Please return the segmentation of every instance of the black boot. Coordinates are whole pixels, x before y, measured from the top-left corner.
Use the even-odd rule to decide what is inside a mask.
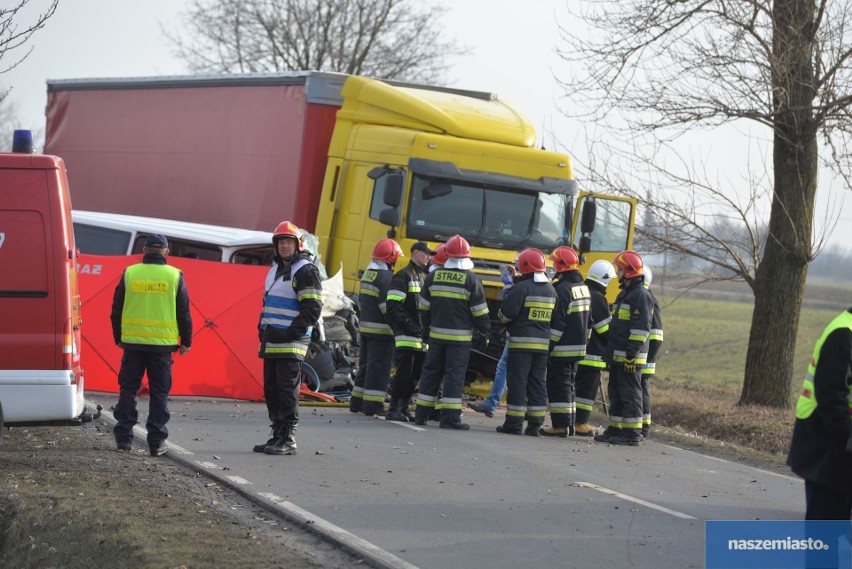
[[[392,398],[390,403],[388,412],[386,416],[385,415],[385,420],[389,421],[404,422],[408,422],[408,418],[401,412],[402,400]]]
[[[502,433],[519,435],[523,434],[523,417],[507,416],[503,425],[496,427],[496,431]]]
[[[469,425],[461,421],[461,409],[456,409],[452,410],[446,409],[441,412],[441,420],[439,427],[443,429],[466,430],[470,429]]]
[[[256,445],[253,447],[252,451],[258,453],[264,453],[267,446],[271,446],[276,442],[277,438],[276,433],[280,428],[280,423],[273,423],[270,427],[271,429],[270,438],[264,443]]]
[[[541,435],[540,430],[543,424],[543,421],[528,421],[528,422],[523,434],[527,436],[540,437]]]
[[[277,438],[273,445],[268,446],[264,449],[265,454],[276,455],[293,455],[297,454],[297,446],[294,438],[298,423],[294,422],[291,423],[283,423],[279,430]]]
[[[433,409],[432,407],[423,406],[418,404],[415,409],[415,424],[420,426],[426,425],[431,413],[432,413]]]
[[[414,415],[411,413],[410,408],[412,404],[411,397],[401,401],[400,410],[401,414],[407,418],[408,422],[414,422]]]
[[[350,412],[355,413],[361,413],[363,406],[363,397],[361,394],[357,395],[353,392],[350,396],[349,404],[349,408]]]
[[[387,415],[388,413],[384,406],[384,402],[369,401],[365,401],[363,405],[363,412],[365,416],[376,416],[383,417]]]

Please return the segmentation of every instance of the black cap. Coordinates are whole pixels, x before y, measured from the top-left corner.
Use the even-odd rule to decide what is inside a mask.
[[[152,248],[168,248],[168,242],[165,236],[161,234],[152,234],[147,237],[145,243],[145,247]]]
[[[435,255],[436,251],[429,248],[429,247],[425,242],[421,241],[416,241],[411,247],[410,252],[417,250],[424,252],[431,256]]]

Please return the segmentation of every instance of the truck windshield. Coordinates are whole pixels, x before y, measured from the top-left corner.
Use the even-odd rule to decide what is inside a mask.
[[[572,218],[572,196],[559,193],[533,192],[509,187],[447,180],[414,175],[408,212],[408,233],[410,237],[424,240],[443,241],[455,234],[460,234],[476,246],[518,249],[528,247],[551,249],[564,244],[566,220]]]

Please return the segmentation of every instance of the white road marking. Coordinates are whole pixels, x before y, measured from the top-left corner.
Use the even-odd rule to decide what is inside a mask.
[[[225,476],[225,478],[237,484],[242,485],[252,485],[252,482],[249,481],[239,476],[238,476],[232,475],[234,476]]]
[[[200,461],[196,461],[196,463],[208,469],[216,470],[220,469],[220,467],[214,463],[210,462]]]
[[[425,431],[426,429],[420,426],[418,426],[413,423],[402,422],[396,421],[391,421],[391,423],[408,428],[415,431]]]
[[[586,482],[576,482],[576,486],[593,489],[603,493],[611,495],[633,503],[639,504],[652,509],[675,516],[682,519],[698,519],[687,514],[666,508],[662,506],[633,497],[604,487],[594,484]]]
[[[373,555],[379,558],[390,566],[400,569],[418,569],[417,567],[403,560],[367,541],[350,533],[343,529],[271,493],[258,493],[257,495],[303,519],[308,523],[320,528],[327,533],[334,534],[335,539],[347,542],[363,550],[369,551]]]

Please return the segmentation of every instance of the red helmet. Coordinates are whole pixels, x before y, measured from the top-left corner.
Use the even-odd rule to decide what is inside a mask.
[[[441,244],[435,249],[435,253],[432,257],[431,262],[434,265],[439,265],[443,266],[447,261],[448,257],[446,250],[446,244]]]
[[[298,250],[302,250],[302,237],[301,232],[296,225],[289,221],[282,221],[276,228],[273,234],[273,245],[276,246],[279,240],[288,237],[296,239]]]
[[[553,251],[550,256],[550,260],[553,261],[557,273],[565,272],[579,269],[579,259],[577,254],[572,248],[565,246],[560,246]]]
[[[459,235],[455,235],[446,242],[446,249],[447,257],[452,258],[469,258],[471,254],[468,241]]]
[[[617,269],[620,268],[623,270],[623,275],[625,279],[631,279],[643,275],[643,262],[641,257],[635,252],[630,250],[620,252],[614,259],[613,264]]]
[[[394,240],[389,238],[385,238],[377,242],[372,251],[372,258],[386,262],[393,265],[403,253],[400,245]]]
[[[544,272],[546,269],[546,262],[544,254],[539,249],[533,248],[529,248],[522,251],[517,258],[517,263],[522,274],[524,275],[536,272]]]

